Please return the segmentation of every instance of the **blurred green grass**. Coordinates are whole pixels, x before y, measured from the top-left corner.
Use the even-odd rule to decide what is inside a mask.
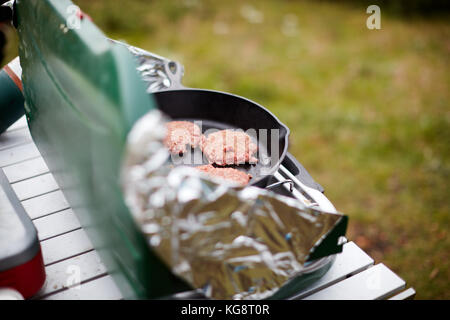
[[[271,110],[291,129],[290,150],[325,188],[327,195],[340,211],[350,215],[349,238],[366,250],[378,262],[382,262],[395,271],[415,288],[419,299],[450,299],[449,231],[450,113],[450,25],[448,19],[402,18],[382,11],[381,30],[368,30],[365,25],[367,17],[364,7],[313,1],[244,1],[231,0],[223,2],[209,0],[159,1],[134,0],[125,2],[78,0],[77,4],[94,19],[95,23],[109,36],[181,62],[185,67],[184,85],[192,87],[215,89],[235,93],[257,101]],[[11,59],[16,52],[14,39],[7,53]]]

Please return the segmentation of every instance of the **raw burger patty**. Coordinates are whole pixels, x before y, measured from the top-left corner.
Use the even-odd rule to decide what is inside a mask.
[[[233,168],[217,168],[209,164],[210,165],[204,165],[196,167],[195,168],[200,171],[207,173],[208,175],[216,177],[235,182],[243,186],[248,184],[251,177],[252,176],[246,173]]]
[[[166,124],[167,131],[166,136],[164,140],[164,145],[169,149],[171,153],[176,154],[181,154],[187,152],[187,144],[194,148],[198,146],[202,140],[202,133],[199,127],[195,124],[191,122],[185,121],[171,121]]]
[[[258,149],[257,145],[252,140],[249,135],[241,131],[236,131],[229,129],[223,130],[208,135],[208,137],[203,139],[202,146],[202,150],[209,162],[210,163],[214,163],[221,166],[248,163],[255,163],[259,160],[253,156]]]

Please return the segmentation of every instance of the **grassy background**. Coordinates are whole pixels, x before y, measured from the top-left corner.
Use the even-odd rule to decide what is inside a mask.
[[[367,30],[365,6],[347,1],[343,4],[327,1],[216,1],[210,0],[158,1],[136,0],[131,1],[77,0],[77,4],[89,15],[107,35],[181,62],[185,67],[185,86],[222,90],[248,97],[269,108],[291,129],[290,150],[326,190],[326,194],[339,210],[351,216],[348,237],[368,252],[378,262],[384,262],[416,289],[418,299],[450,299],[449,231],[450,115],[450,25],[447,17],[422,18],[419,14],[404,16],[381,6],[381,30]],[[11,41],[7,53],[10,58],[17,54],[15,35],[9,34]]]

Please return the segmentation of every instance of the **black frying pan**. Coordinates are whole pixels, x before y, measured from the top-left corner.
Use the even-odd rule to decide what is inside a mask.
[[[201,120],[203,133],[211,129],[241,129],[245,131],[254,128],[256,135],[252,137],[258,142],[258,163],[231,166],[252,175],[250,185],[266,188],[271,174],[276,172],[288,149],[288,141],[289,129],[283,124],[269,111],[253,101],[232,94],[210,90],[182,88],[174,90],[160,91],[153,94],[160,110],[174,120],[182,120],[197,121]],[[271,132],[278,132],[278,139],[270,138],[270,129],[279,130]],[[268,138],[261,136],[259,129],[268,129]],[[191,159],[191,154],[182,156]],[[203,164],[209,163],[203,157]]]
[[[115,40],[110,39],[113,43],[126,46],[131,53],[136,57],[139,72],[142,78],[148,85],[147,92],[151,92],[160,110],[174,120],[202,121],[202,133],[211,129],[221,130],[226,129],[241,129],[247,133],[247,129],[255,129],[253,139],[258,142],[257,164],[236,165],[232,167],[245,172],[251,174],[250,185],[264,187],[268,185],[271,175],[277,171],[287,152],[288,144],[289,129],[283,124],[269,111],[257,103],[239,96],[222,92],[209,90],[185,88],[181,83],[184,72],[183,66],[177,62],[165,58],[136,47],[131,46]],[[259,129],[278,130],[278,138],[272,140],[269,133],[268,139],[261,137]],[[188,147],[189,153],[182,156],[186,159],[194,159]],[[198,165],[198,163],[188,163],[184,160],[183,164],[192,165]],[[203,164],[207,164],[205,157],[203,157]]]

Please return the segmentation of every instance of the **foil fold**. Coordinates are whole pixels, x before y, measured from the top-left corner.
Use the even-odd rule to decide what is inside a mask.
[[[301,274],[312,248],[336,225],[341,216],[306,207],[298,201],[263,189],[249,186],[243,188],[231,185],[222,180],[215,180],[190,167],[170,165],[168,152],[162,142],[165,135],[165,117],[157,110],[152,110],[136,122],[128,137],[126,150],[122,168],[122,187],[126,202],[136,222],[144,234],[149,245],[173,272],[196,288],[201,289],[205,296],[215,299],[260,299],[269,298],[287,283]]]

